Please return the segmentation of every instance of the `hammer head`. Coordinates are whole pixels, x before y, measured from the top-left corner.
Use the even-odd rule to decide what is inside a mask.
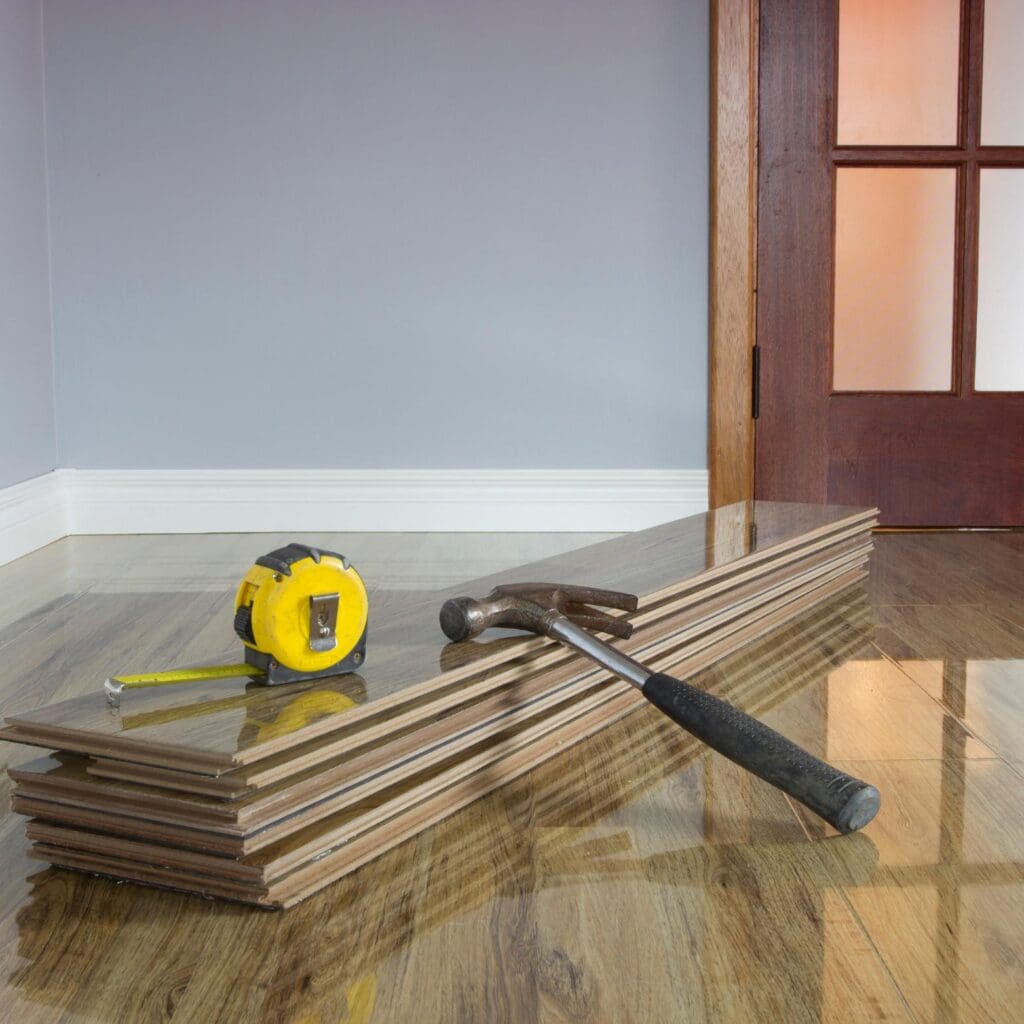
[[[631,636],[633,626],[622,619],[607,614],[592,605],[632,612],[636,610],[638,601],[635,595],[588,587],[549,583],[523,583],[498,586],[486,598],[459,597],[446,601],[440,611],[441,629],[451,641],[457,642],[474,638],[489,627],[506,627],[546,635],[550,626],[560,614],[581,627],[623,638]]]

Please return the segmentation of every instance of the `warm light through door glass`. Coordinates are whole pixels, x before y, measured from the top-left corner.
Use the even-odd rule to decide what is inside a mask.
[[[956,139],[960,8],[959,0],[839,0],[838,109],[838,144],[955,145]]]
[[[947,391],[951,389],[956,171],[951,168],[872,168],[837,169],[833,386],[836,391],[886,390]]]
[[[975,374],[975,389],[981,391],[1024,391],[1024,168],[1001,169],[983,168],[981,172],[980,201],[978,305]]]
[[[1024,2],[1020,0],[986,0],[984,10],[984,40],[981,138],[982,145],[1024,145],[1024,32]]]

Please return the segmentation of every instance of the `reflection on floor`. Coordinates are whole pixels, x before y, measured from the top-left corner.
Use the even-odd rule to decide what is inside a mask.
[[[6,813],[0,828],[3,903],[0,912],[0,1020],[25,1021],[533,1021],[1018,1021],[1024,1002],[1024,534],[879,534],[867,589],[852,591],[703,674],[698,680],[884,792],[882,812],[863,834],[836,838],[822,823],[645,709],[384,856],[290,912],[274,914],[47,869],[25,859],[22,824]],[[55,678],[45,689],[60,696],[59,667],[73,657],[89,659],[100,678],[108,655],[62,629],[70,602],[95,600],[130,626],[133,594],[196,591],[195,622],[182,624],[183,644],[202,623],[202,592],[225,593],[247,561],[279,537],[79,538],[63,541],[0,571],[0,713],[28,705],[38,691],[3,668],[25,644],[50,649]],[[380,585],[426,590],[587,542],[589,537],[352,536],[331,539]],[[32,754],[3,746],[5,764]]]

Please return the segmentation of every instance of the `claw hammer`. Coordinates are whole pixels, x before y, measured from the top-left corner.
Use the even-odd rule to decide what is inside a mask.
[[[843,833],[855,832],[873,819],[881,804],[878,789],[816,758],[774,730],[730,704],[686,682],[651,670],[588,632],[588,628],[625,639],[632,634],[632,625],[622,618],[609,615],[593,606],[635,612],[639,599],[634,595],[580,586],[544,583],[526,583],[498,586],[486,598],[459,597],[446,601],[440,611],[440,627],[452,642],[470,640],[491,626],[520,629],[552,638],[568,645],[634,686],[653,705],[700,740],[739,765],[793,797]]]

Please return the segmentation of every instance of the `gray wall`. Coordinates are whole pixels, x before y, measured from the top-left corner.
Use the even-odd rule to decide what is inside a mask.
[[[703,467],[706,463],[706,319],[708,112],[708,0],[274,0],[46,0],[45,21],[58,425],[62,464],[78,467]]]
[[[53,373],[48,278],[42,46],[39,0],[5,0],[0,5],[0,488],[52,470],[56,464],[53,394]]]

